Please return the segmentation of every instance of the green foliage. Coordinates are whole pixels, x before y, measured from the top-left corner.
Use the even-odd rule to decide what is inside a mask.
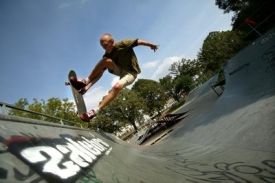
[[[216,0],[216,4],[220,9],[224,10],[225,13],[234,12],[234,15],[232,19],[232,23],[233,29],[231,30],[235,30],[243,32],[245,36],[243,38],[249,41],[252,41],[259,36],[255,31],[253,31],[249,25],[245,24],[245,19],[249,18],[258,24],[254,26],[256,26],[259,32],[263,33],[265,32],[272,27],[275,26],[275,11],[274,13],[275,1],[273,0]]]
[[[164,89],[165,95],[169,98],[175,98],[175,92],[174,88],[173,79],[171,75],[167,75],[164,77],[159,79],[159,83],[161,84]]]
[[[217,32],[210,32],[209,34],[204,41],[201,49],[198,54],[198,59],[201,64],[202,73],[215,73],[219,72],[222,68],[223,64],[233,56],[244,47],[244,42],[242,41],[240,36],[234,31],[224,31],[220,32],[216,31]]]
[[[20,98],[19,101],[14,104],[14,106],[22,109],[27,110],[28,108],[29,103],[27,99],[25,98]],[[20,110],[12,109],[10,111],[9,109],[9,114],[18,116],[25,117],[28,115],[26,112]]]
[[[75,108],[75,104],[67,99],[59,100],[61,99],[56,98],[52,97],[54,98],[51,98],[46,101],[43,100],[39,101],[37,99],[33,99],[33,103],[29,103],[27,99],[26,98],[22,98],[17,102],[13,105],[15,106],[22,109],[31,111],[56,117],[70,121],[77,122],[81,122],[79,118],[77,117]],[[50,118],[36,114],[23,111],[15,109],[11,109],[9,112],[10,115],[14,115],[29,118],[47,121],[56,123],[60,123],[60,121],[59,120]],[[66,124],[69,125],[75,125],[73,124]]]
[[[181,76],[188,76],[192,78],[200,73],[200,69],[201,63],[196,59],[195,59],[192,60],[183,58],[177,62],[172,63],[169,69],[171,75],[176,76],[174,77]]]
[[[146,101],[142,98],[134,91],[124,88],[119,93],[116,99],[113,101],[106,107],[100,112],[94,120],[92,120],[91,125],[92,128],[99,128],[106,132],[113,133],[120,131],[121,128],[126,125],[129,124],[133,125],[133,126],[137,131],[137,128],[135,122],[137,122],[143,119],[144,110],[145,111],[147,111],[146,106]]]
[[[169,90],[173,91],[173,98],[179,101],[182,92],[188,92],[193,89],[199,80],[198,79],[202,74],[202,64],[198,59],[194,59],[192,60],[183,58],[177,62],[175,62],[169,67],[170,74],[174,76],[174,78],[172,82],[172,86]]]
[[[150,115],[152,115],[156,112],[159,112],[163,107],[168,99],[168,97],[169,96],[165,95],[165,91],[162,85],[159,83],[153,80],[143,79],[139,79],[134,85],[132,88],[132,90],[136,92],[140,97],[146,100],[146,105],[149,110],[146,112]]]
[[[33,103],[29,104],[28,106],[28,110],[40,113],[43,113],[43,104],[38,101],[37,99],[33,99]],[[26,116],[29,118],[41,120],[44,118],[42,116],[30,113]]]
[[[243,9],[248,7],[251,0],[216,0],[216,4],[219,8],[224,10],[224,13],[229,13],[231,11],[239,12],[240,11]]]
[[[187,76],[182,76],[177,78],[176,78],[174,82],[175,84],[175,94],[176,92],[179,96],[182,92],[186,92],[188,93],[192,90],[191,89],[193,82],[191,78]]]

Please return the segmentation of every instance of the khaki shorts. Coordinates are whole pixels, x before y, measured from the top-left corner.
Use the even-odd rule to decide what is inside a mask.
[[[112,71],[108,71],[111,73],[120,77],[120,79],[117,83],[123,88],[133,83],[137,77],[137,73],[131,72],[126,71],[122,69],[115,64],[114,65],[114,70]]]

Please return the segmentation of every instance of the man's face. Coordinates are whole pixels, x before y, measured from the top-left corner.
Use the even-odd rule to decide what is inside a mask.
[[[113,41],[112,37],[108,36],[109,35],[105,35],[101,37],[100,42],[100,43],[104,50],[108,51],[107,52],[112,50],[114,41]]]

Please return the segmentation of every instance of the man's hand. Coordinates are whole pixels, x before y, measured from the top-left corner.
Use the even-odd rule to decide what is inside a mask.
[[[156,52],[156,50],[157,50],[159,45],[152,44],[151,46],[150,44],[150,48],[155,51],[154,52]]]
[[[138,45],[148,46],[149,47],[153,50],[154,50],[154,52],[157,50],[159,45],[153,44],[147,41],[138,39]]]

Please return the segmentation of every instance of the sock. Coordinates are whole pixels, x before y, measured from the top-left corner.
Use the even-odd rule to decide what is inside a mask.
[[[100,108],[98,107],[97,106],[94,110],[96,114],[100,111]]]
[[[90,82],[89,78],[85,78],[87,79],[84,79],[84,82],[86,85],[90,83]]]

